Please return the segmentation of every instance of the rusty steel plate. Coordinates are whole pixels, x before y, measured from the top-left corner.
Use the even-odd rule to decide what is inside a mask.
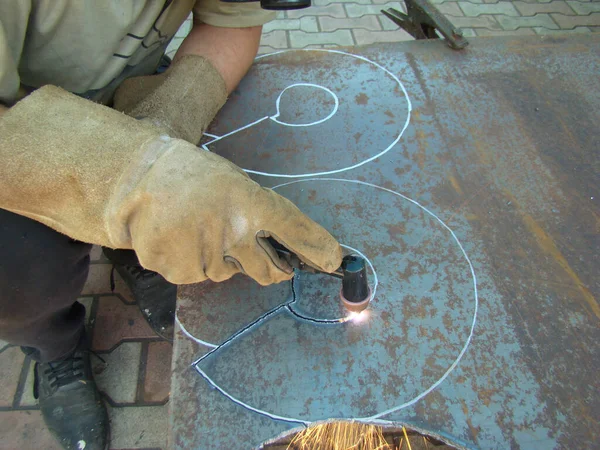
[[[473,39],[466,51],[452,52],[441,42],[415,42],[359,48],[343,52],[299,51],[260,57],[212,126],[202,145],[242,166],[261,184],[275,189],[332,232],[350,252],[360,251],[370,261],[369,280],[376,294],[367,311],[356,320],[339,303],[340,280],[299,272],[293,282],[263,288],[240,274],[225,283],[203,283],[179,288],[171,404],[171,444],[178,449],[254,448],[320,419],[352,418],[393,428],[407,423],[464,448],[591,448],[600,441],[599,322],[599,223],[600,152],[597,129],[600,118],[600,35],[555,37]]]

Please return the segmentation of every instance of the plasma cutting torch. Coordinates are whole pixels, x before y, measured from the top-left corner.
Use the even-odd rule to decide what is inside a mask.
[[[272,238],[268,238],[269,243],[276,251],[279,256],[295,269],[308,273],[318,273],[334,277],[342,280],[342,286],[340,290],[340,299],[345,308],[349,311],[359,313],[366,309],[371,299],[372,292],[368,282],[365,259],[357,255],[348,255],[344,256],[340,267],[335,271],[331,273],[321,271],[301,261],[299,257],[284,246]]]

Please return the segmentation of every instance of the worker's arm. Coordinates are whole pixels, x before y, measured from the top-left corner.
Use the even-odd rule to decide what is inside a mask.
[[[27,24],[27,10],[22,21],[16,20],[17,14],[0,15],[0,101],[12,106],[0,115],[0,208],[31,218],[77,240],[114,248],[133,249],[144,267],[159,272],[174,284],[189,283],[210,279],[220,282],[241,271],[264,285],[292,277],[291,268],[280,260],[267,238],[273,237],[312,266],[328,271],[336,270],[341,261],[341,248],[329,233],[302,213],[290,202],[271,190],[261,188],[240,169],[223,158],[202,150],[183,140],[169,137],[153,126],[49,85],[43,87],[16,103],[19,80],[17,70],[25,25],[15,32],[7,32],[10,24]],[[179,59],[145,105],[148,118],[164,120],[166,125],[182,119],[186,125],[182,131],[193,133],[204,128],[226,98],[226,82],[208,58],[187,54]],[[0,2],[1,7],[25,2]]]
[[[258,26],[243,28],[229,28],[214,26],[196,21],[192,30],[180,47],[169,70],[165,74],[133,78],[125,81],[115,94],[114,108],[136,118],[145,118],[171,136],[184,139],[192,143],[197,144],[207,126],[225,102],[228,94],[235,88],[251,66],[259,45],[262,27]]]
[[[1,104],[0,105],[0,119],[7,110],[8,112],[8,108],[6,107]]]
[[[202,23],[196,21],[190,33],[182,43],[175,57],[175,61],[185,55],[195,55],[207,58],[213,65],[224,79],[227,92],[231,93],[239,83],[250,67],[257,53],[262,30],[262,26],[243,28],[228,28],[218,27]]]
[[[51,86],[44,86],[15,104],[0,119],[0,207],[40,222],[77,240],[114,248],[133,249],[144,267],[161,273],[167,280],[177,284],[191,283],[205,280],[222,281],[241,271],[264,285],[292,278],[292,270],[278,255],[267,239],[271,236],[312,266],[331,273],[341,264],[341,247],[328,232],[305,215],[289,201],[271,190],[262,188],[236,166],[225,159],[182,140],[166,136],[150,125]]]

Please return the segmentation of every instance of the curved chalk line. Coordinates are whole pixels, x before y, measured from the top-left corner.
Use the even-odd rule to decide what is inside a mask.
[[[214,349],[218,346],[217,345],[204,341],[196,337],[189,332],[184,326],[179,319],[177,313],[175,316],[175,321],[178,325],[183,333],[190,339],[200,344]]]
[[[276,115],[268,117],[272,120],[277,123],[285,126],[296,127],[306,127],[316,125],[324,122],[330,119],[337,111],[339,107],[339,100],[336,94],[329,89],[323,86],[315,84],[309,83],[296,83],[289,86],[282,90],[278,97],[276,101]],[[280,115],[280,103],[282,95],[289,89],[297,86],[301,86],[312,87],[316,88],[321,89],[329,93],[334,99],[334,107],[330,114],[324,118],[320,120],[314,122],[303,124],[294,124],[281,121],[277,119]]]
[[[404,133],[410,122],[410,117],[412,109],[412,104],[404,86],[398,77],[389,70],[377,63],[363,56],[353,54],[337,50],[327,49],[295,49],[293,50],[283,50],[258,56],[254,59],[259,60],[266,57],[291,52],[301,51],[318,52],[325,52],[349,56],[369,63],[382,70],[390,76],[399,86],[403,93],[407,103],[407,118],[399,134],[387,148],[373,156],[353,165],[343,168],[327,171],[299,174],[285,174],[264,172],[247,169],[243,169],[245,172],[268,177],[291,178],[301,178],[331,175],[351,170],[362,166],[384,155],[398,143]],[[278,112],[275,117],[266,116],[258,120],[226,134],[207,143],[202,145],[205,150],[210,151],[206,146],[233,134],[250,127],[264,120],[269,119],[287,126],[309,126],[307,125],[293,125],[274,120],[279,116]],[[334,112],[331,116],[337,111],[338,100],[336,95],[328,89],[318,85],[312,85],[330,92],[336,100],[336,107]],[[329,115],[327,118],[313,124],[320,123],[330,118]],[[280,95],[291,86],[289,86],[283,90]],[[311,85],[308,83],[299,83],[297,84]]]
[[[469,266],[473,281],[474,298],[475,302],[473,318],[469,334],[463,347],[456,359],[439,379],[423,392],[412,399],[400,405],[370,416],[355,418],[337,418],[374,422],[393,425],[394,421],[386,420],[380,418],[414,404],[439,386],[457,366],[469,347],[474,333],[479,305],[476,275],[471,261],[454,231],[434,213],[418,202],[396,191],[359,180],[352,180],[333,178],[307,178],[309,179],[296,180],[275,186],[273,189],[297,183],[313,181],[334,181],[352,183],[372,187],[400,197],[412,203],[436,219],[451,235],[459,247]],[[307,425],[312,422],[300,419],[281,416],[253,407],[234,397],[218,385],[205,373],[198,367],[198,363],[207,356],[218,349],[216,347],[193,363],[194,367],[207,382],[232,401],[248,410],[252,411],[272,419]],[[229,342],[259,322],[264,320],[273,313],[287,305],[284,303],[265,314],[251,324],[235,334],[224,343]]]

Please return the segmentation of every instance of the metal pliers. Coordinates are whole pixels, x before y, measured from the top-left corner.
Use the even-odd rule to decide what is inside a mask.
[[[384,15],[410,34],[417,39],[428,39],[439,38],[440,33],[445,39],[449,47],[453,49],[458,50],[465,48],[469,43],[463,36],[462,30],[456,27],[433,5],[427,0],[405,0],[407,11],[407,15],[393,8],[381,11]]]

